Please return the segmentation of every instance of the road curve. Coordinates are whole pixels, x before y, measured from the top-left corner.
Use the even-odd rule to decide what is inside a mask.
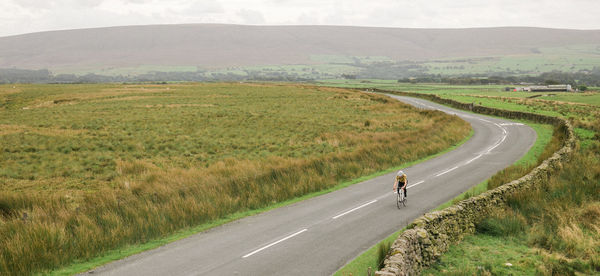
[[[395,173],[385,175],[330,193],[223,225],[155,249],[151,250],[105,265],[87,273],[106,275],[329,275],[384,238],[405,226],[415,218],[456,196],[518,160],[535,143],[536,133],[530,127],[509,121],[459,111],[420,99],[388,95],[419,108],[436,109],[459,116],[471,124],[474,131],[473,137],[457,149],[438,157],[405,169],[409,180],[408,205],[399,211],[395,204],[395,196],[392,192],[392,183]]]

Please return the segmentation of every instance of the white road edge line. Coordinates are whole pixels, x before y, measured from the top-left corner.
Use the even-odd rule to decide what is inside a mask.
[[[376,199],[354,208],[336,216],[332,217],[332,219],[336,219],[345,215],[352,212],[364,207],[373,203],[377,202],[377,200]]]
[[[442,172],[436,175],[436,177],[438,177],[445,174],[450,172],[458,168],[458,166],[452,168]]]
[[[498,124],[494,123],[494,125],[498,126],[503,132],[503,137],[494,145],[486,151],[486,154],[491,152],[494,149],[504,142],[507,137],[507,133],[506,129],[501,126]]]
[[[296,236],[304,232],[308,231],[308,229],[303,229],[299,231],[286,237],[267,245],[254,251],[243,256],[242,257],[242,258],[246,258],[251,256],[259,252],[277,244]]]
[[[501,145],[503,143],[507,136],[505,134],[499,142],[498,142],[493,146],[486,151],[486,154],[489,153],[497,147]]]
[[[507,133],[506,129],[499,124],[495,123],[493,124],[497,125],[500,129],[501,128],[504,134],[508,134]]]
[[[416,183],[411,185],[407,186],[407,188],[412,188],[413,187],[421,184],[425,182],[424,181],[420,181]]]

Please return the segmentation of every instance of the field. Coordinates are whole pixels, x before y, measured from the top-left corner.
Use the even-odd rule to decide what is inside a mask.
[[[301,79],[325,79],[338,77],[343,74],[365,76],[373,75],[382,78],[386,76],[377,73],[376,68],[385,65],[392,66],[388,69],[410,67],[411,70],[395,72],[398,78],[426,74],[440,74],[446,76],[471,75],[478,74],[523,74],[536,75],[554,70],[559,71],[576,72],[582,70],[593,70],[600,62],[600,46],[589,44],[566,46],[534,49],[531,53],[525,54],[476,57],[459,57],[421,61],[400,61],[384,56],[318,55],[311,55],[309,59],[317,64],[268,66],[250,66],[237,68],[213,69],[207,68],[206,77],[215,74],[246,76],[248,71],[257,76],[291,76]]]
[[[54,75],[62,74],[82,76],[92,74],[115,77],[114,81],[121,81],[133,76],[141,76],[135,81],[160,80],[194,80],[199,81],[230,80],[272,80],[287,81],[318,80],[351,76],[366,78],[400,79],[428,75],[454,76],[471,75],[493,76],[502,75],[520,76],[525,75],[533,76],[552,71],[574,72],[593,71],[600,63],[600,46],[596,44],[573,44],[564,46],[531,48],[516,54],[491,54],[471,56],[467,53],[457,56],[419,60],[393,58],[388,56],[377,56],[330,54],[308,54],[304,60],[280,63],[274,61],[264,64],[255,60],[247,64],[237,62],[220,65],[195,66],[187,61],[173,64],[134,63],[139,65],[112,65],[100,66],[96,64],[86,65],[64,65],[50,69]]]
[[[178,230],[196,226],[250,210],[255,210],[305,195],[334,187],[340,183],[426,157],[444,150],[464,139],[469,133],[469,125],[457,118],[431,111],[421,111],[378,95],[334,88],[293,85],[212,83],[208,84],[121,85],[117,84],[74,85],[0,85],[0,274],[27,274],[55,269],[76,261],[85,261],[111,250],[168,236]]]
[[[475,74],[498,73],[504,72],[511,73],[515,73],[538,74],[555,70],[575,72],[581,70],[590,70],[600,64],[600,46],[591,44],[583,44],[558,47],[539,48],[533,49],[531,53],[527,54],[493,56],[477,58],[456,58],[431,61],[424,63],[430,74],[456,75],[465,74]]]
[[[470,86],[427,84],[412,84],[398,83],[392,80],[326,80],[318,83],[322,85],[352,88],[375,88],[411,92],[435,94],[443,98],[448,98],[467,103],[472,103],[484,106],[500,108],[510,110],[532,112],[552,116],[559,116],[572,119],[576,128],[589,128],[600,131],[595,125],[595,121],[600,117],[600,92],[594,91],[579,93],[556,92],[550,93],[508,92],[504,92],[504,86],[494,85],[476,85]]]
[[[395,84],[391,81],[370,81],[361,80],[353,84],[347,81],[329,81],[327,85],[374,87],[396,90],[435,94],[464,102],[512,110],[525,111],[567,118],[576,126],[575,131],[579,146],[571,162],[567,164],[543,186],[515,196],[510,200],[506,209],[489,217],[477,225],[477,234],[452,247],[437,263],[422,273],[426,275],[507,275],[511,274],[564,275],[596,274],[600,273],[600,223],[599,219],[600,187],[600,106],[598,92],[580,93],[558,93],[554,96],[528,97],[541,94],[500,92],[500,87],[478,86],[420,85]],[[517,164],[499,173],[486,183],[489,189],[525,174],[532,166]],[[560,146],[559,132],[555,131],[555,136],[538,159],[543,159]]]

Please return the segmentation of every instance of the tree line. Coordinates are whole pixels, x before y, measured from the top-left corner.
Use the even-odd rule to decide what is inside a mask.
[[[585,70],[574,72],[553,71],[535,75],[498,73],[489,75],[479,74],[461,75],[457,76],[436,74],[427,74],[423,67],[416,64],[403,64],[380,63],[368,65],[362,65],[361,72],[354,74],[343,73],[337,74],[322,72],[310,75],[303,75],[292,72],[271,70],[265,71],[245,70],[243,74],[209,72],[200,70],[193,72],[153,72],[136,75],[122,75],[112,76],[89,73],[84,75],[68,74],[54,74],[47,69],[35,70],[8,68],[0,69],[0,83],[98,83],[121,82],[155,82],[178,81],[307,81],[330,78],[363,79],[367,78],[384,79],[398,79],[398,82],[415,83],[438,83],[475,85],[498,84],[533,83],[546,84],[570,84],[574,86],[600,86],[600,67],[595,67],[591,70]]]
[[[585,86],[600,86],[600,67],[597,67],[590,71],[570,72],[565,72],[557,71],[547,72],[537,75],[522,75],[492,76],[479,74],[455,76],[446,76],[438,74],[424,74],[414,77],[409,77],[398,79],[398,82],[409,83],[445,83],[450,84],[473,85],[505,84],[531,83],[548,85],[555,84],[569,84],[574,87]]]

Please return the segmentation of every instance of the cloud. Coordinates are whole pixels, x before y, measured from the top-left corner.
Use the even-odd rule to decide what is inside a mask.
[[[43,1],[29,0],[15,0],[9,1],[14,3],[26,9],[31,10],[45,10],[54,8],[69,7],[84,7],[88,8],[95,7],[101,4],[105,0],[47,0]]]
[[[263,24],[266,22],[264,17],[262,13],[258,11],[254,10],[246,9],[242,9],[237,12],[237,16],[242,20],[241,23],[246,24]]]
[[[226,11],[225,10],[222,4],[218,1],[214,0],[212,1],[208,0],[204,1],[205,0],[200,0],[192,3],[186,11],[186,13],[191,14],[196,14],[217,13],[223,13]]]
[[[0,36],[59,29],[66,29],[141,24],[217,23],[285,25],[296,24],[354,25],[363,26],[431,28],[451,28],[509,26],[528,26],[560,28],[600,29],[600,20],[597,20],[595,11],[600,11],[600,0],[572,0],[568,1],[546,0],[525,1],[519,0],[464,0],[460,1],[442,0],[417,1],[411,0],[379,0],[375,1],[351,0],[154,0],[0,0]]]

